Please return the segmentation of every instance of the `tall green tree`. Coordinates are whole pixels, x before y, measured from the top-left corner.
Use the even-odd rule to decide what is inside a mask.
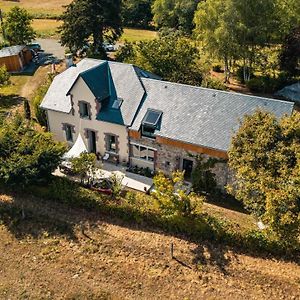
[[[166,36],[150,41],[142,42],[135,44],[126,44],[117,54],[116,59],[128,63],[133,63],[144,69],[162,77],[164,79],[169,81],[194,85],[201,85],[202,79],[202,72],[200,66],[198,65],[199,51],[193,42],[187,38],[172,36]]]
[[[195,35],[202,43],[204,49],[214,57],[224,62],[225,77],[225,81],[228,82],[230,75],[231,68],[230,70],[231,61],[238,58],[238,45],[232,34],[228,21],[231,18],[229,8],[230,0],[207,0],[207,1],[199,3],[194,19],[195,25]]]
[[[123,0],[122,3],[122,14],[123,22],[124,26],[145,28],[149,27],[151,22],[153,18],[153,14],[152,13],[151,8],[153,1],[154,0]]]
[[[18,7],[13,7],[8,13],[3,25],[4,27],[5,37],[10,45],[23,45],[31,42],[35,37],[35,32],[31,25],[32,18],[25,9]]]
[[[165,28],[163,27],[184,31],[182,32],[190,34],[194,28],[193,19],[195,11],[200,0],[155,0],[152,7],[152,11],[154,15],[153,19],[156,25],[160,28]]]
[[[27,121],[24,121],[19,115],[10,120],[6,120],[1,126],[0,131],[0,181],[1,181],[7,184],[21,186],[25,187],[28,184],[46,182],[50,179],[51,174],[57,167],[66,148],[63,144],[54,141],[50,133],[39,132],[35,130],[33,125]]]
[[[296,113],[290,117],[284,117],[279,120],[272,114],[266,112],[258,111],[254,115],[245,117],[238,131],[232,141],[231,148],[229,152],[229,166],[235,171],[236,181],[233,187],[228,189],[232,194],[242,201],[247,209],[266,223],[272,231],[285,241],[296,241],[300,236],[300,114]]]
[[[294,76],[300,74],[300,26],[298,27],[293,29],[290,34],[286,37],[284,44],[282,45],[282,49],[280,55],[280,66],[281,70],[286,71],[290,76]]]
[[[121,0],[75,0],[67,6],[65,13],[60,17],[63,22],[58,31],[61,33],[61,44],[68,47],[75,52],[91,41],[92,45],[91,52],[101,57],[105,57],[105,52],[103,48],[104,39],[110,42],[116,41],[122,32],[121,9]]]
[[[243,76],[245,81],[250,80],[250,76],[257,61],[258,54],[261,49],[273,43],[278,42],[278,29],[280,24],[277,9],[276,1],[272,0],[251,0],[246,2],[243,0],[209,0],[199,4],[194,20],[196,24],[195,32],[204,43],[210,53],[220,59],[224,59],[225,71],[228,71],[228,62],[232,59],[239,60],[242,64],[244,73]]]

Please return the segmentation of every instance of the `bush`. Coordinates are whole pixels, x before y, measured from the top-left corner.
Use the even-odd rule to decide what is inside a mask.
[[[221,65],[217,64],[215,65],[213,65],[212,70],[215,72],[221,73],[222,72],[222,68]]]
[[[7,69],[5,65],[4,65],[0,67],[0,86],[3,85],[9,84],[10,75],[7,71]]]
[[[227,88],[225,84],[221,81],[219,79],[207,76],[203,81],[201,85],[202,87],[214,89],[221,90],[227,90]]]
[[[25,121],[18,115],[10,121],[7,120],[0,129],[0,180],[7,184],[21,186],[25,187],[26,185],[39,182],[47,182],[51,176],[51,174],[57,167],[61,160],[61,157],[66,150],[64,144],[53,141],[51,134],[36,131],[32,125],[27,121]]]
[[[36,119],[41,126],[47,126],[47,119],[46,114],[44,110],[40,108],[40,105],[46,93],[47,92],[52,81],[52,79],[50,76],[45,83],[38,88],[33,98],[33,107]]]

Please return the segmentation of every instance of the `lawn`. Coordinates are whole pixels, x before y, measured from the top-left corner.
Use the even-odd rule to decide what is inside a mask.
[[[0,279],[0,299],[184,299],[287,299],[298,299],[300,295],[300,278],[299,267],[296,263],[274,258],[245,254],[215,242],[205,242],[197,243],[190,241],[182,236],[178,237],[158,231],[151,227],[106,216],[99,212],[71,208],[64,204],[32,197],[21,196],[1,192],[0,197],[0,262],[1,266]],[[174,250],[174,259],[170,255],[170,246],[172,242]]]
[[[57,32],[58,27],[63,23],[60,21],[55,20],[51,19],[34,19],[32,25],[34,29],[37,33],[37,36],[41,38],[54,38],[58,39],[59,38],[59,34]]]
[[[58,26],[59,26],[63,23],[60,21],[49,19],[34,19],[32,24],[34,29],[35,29],[39,37],[46,38],[59,38],[59,36],[56,31],[57,31]],[[157,37],[157,32],[149,30],[137,29],[125,28],[123,34],[120,39],[120,42],[125,42],[125,40],[129,42],[131,42],[149,40],[153,39]]]
[[[121,36],[120,41],[124,42],[125,41],[131,42],[142,41],[151,40],[156,38],[157,36],[157,32],[148,30],[138,29],[125,28],[124,31],[123,35]]]

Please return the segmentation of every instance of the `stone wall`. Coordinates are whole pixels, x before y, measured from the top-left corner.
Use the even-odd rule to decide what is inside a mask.
[[[135,143],[154,148],[157,150],[157,155],[155,163],[155,170],[160,171],[170,176],[171,172],[177,170],[182,170],[183,159],[187,159],[193,161],[193,166],[197,165],[196,164],[195,158],[192,157],[200,154],[197,152],[189,151],[179,148],[168,145],[162,144],[158,144],[154,139],[144,138],[136,139],[131,138],[130,141]],[[227,164],[224,160],[220,160],[220,162],[217,162],[211,170],[216,176],[217,185],[220,189],[224,190],[224,188],[227,184],[232,182],[233,176],[229,169]],[[203,153],[204,161],[211,157],[213,157]]]

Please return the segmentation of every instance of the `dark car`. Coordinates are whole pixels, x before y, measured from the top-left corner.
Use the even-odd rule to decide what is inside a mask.
[[[38,52],[42,51],[41,46],[41,45],[37,43],[33,43],[26,46],[31,50],[36,51],[34,52]]]
[[[110,179],[108,178],[103,178],[93,181],[93,182],[91,186],[91,189],[100,193],[107,194],[107,195],[111,195],[112,193],[112,183]]]

